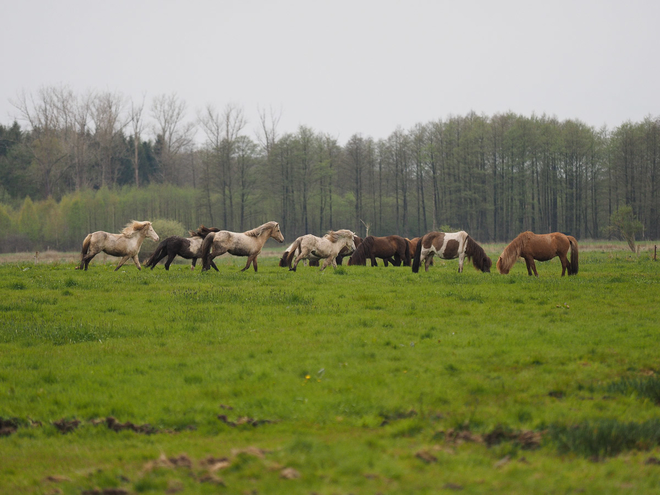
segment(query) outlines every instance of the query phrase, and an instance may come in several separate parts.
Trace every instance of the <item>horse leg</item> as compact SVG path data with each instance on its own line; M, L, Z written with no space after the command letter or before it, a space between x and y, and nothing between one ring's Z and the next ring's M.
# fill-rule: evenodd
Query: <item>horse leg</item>
M527 264L528 275L531 276L532 274L532 269L533 271L535 276L538 277L538 275L535 264L534 258L530 256L526 257L525 256L526 266Z
M83 269L83 266L85 271L88 269L89 262L91 261L96 254L95 252L94 254L85 256L81 261L81 263L80 268Z
M114 271L117 271L129 258L129 256L127 255L122 258L117 266Z
M196 265L197 258L195 257L193 257L192 260L191 270L194 270Z
M331 258L329 257L325 259L321 269L322 272L325 268L331 264L333 264L334 267L336 267L336 265L334 262L334 258Z
M305 255L301 250L301 252L296 258L294 262L292 267L288 270L295 272L298 264L304 257Z
M172 253L168 255L168 259L166 261L165 266L166 270L170 271L169 270L169 268L171 264L176 256L176 253Z
M463 272L464 260L465 256L464 254L460 254L459 257L459 264L458 273L462 273Z
M245 271L249 268L250 264L252 264L255 272L257 272L257 254L248 256L248 259L246 265L241 271L241 272Z
M216 272L219 272L219 270L214 262L211 259L210 264L213 268L214 268Z
M218 248L220 249L215 249L207 254L205 265L205 266L212 265L218 272L217 268L213 262L214 258L223 254L227 252L227 250L222 248ZM207 268L206 268L202 270L204 271L209 269Z
M429 266L431 265L434 255L434 253L433 252L429 252L425 258L424 260L425 272L428 272Z
M80 266L80 269L83 269L83 264L85 272L88 268L89 262L101 251L91 250L82 258Z
M572 273L571 272L571 268L567 257L566 256L566 255L559 254L559 257L561 261L562 267L562 277L566 275L565 274L566 270L568 270L569 277Z

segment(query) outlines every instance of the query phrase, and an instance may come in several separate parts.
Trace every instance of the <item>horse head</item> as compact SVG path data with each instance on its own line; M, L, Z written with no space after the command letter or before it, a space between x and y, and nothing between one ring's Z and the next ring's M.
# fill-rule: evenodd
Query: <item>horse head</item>
M271 231L270 237L274 238L276 240L281 243L284 242L284 237L280 229L279 223L275 222L274 221L274 225Z
M148 237L155 242L159 242L159 237L158 235L153 228L152 223L150 222L145 222L145 226L147 229L146 233L146 237Z

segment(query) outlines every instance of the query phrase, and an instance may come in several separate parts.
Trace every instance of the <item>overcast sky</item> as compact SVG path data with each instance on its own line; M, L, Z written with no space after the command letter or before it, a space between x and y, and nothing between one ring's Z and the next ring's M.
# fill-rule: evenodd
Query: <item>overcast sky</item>
M401 128L474 111L488 116L509 111L529 116L533 113L580 120L595 127L615 127L628 120L639 121L647 116L660 117L660 0L517 1L265 0L111 0L0 0L0 123L8 125L18 113L10 102L21 90L33 95L43 86L69 85L80 96L89 90L119 92L139 103L145 93L148 105L154 96L175 93L187 103L189 121L208 103L220 109L231 103L241 106L248 121L247 134L254 134L259 125L259 109L282 113L278 132L295 132L301 124L336 137L343 144L355 133L380 139Z

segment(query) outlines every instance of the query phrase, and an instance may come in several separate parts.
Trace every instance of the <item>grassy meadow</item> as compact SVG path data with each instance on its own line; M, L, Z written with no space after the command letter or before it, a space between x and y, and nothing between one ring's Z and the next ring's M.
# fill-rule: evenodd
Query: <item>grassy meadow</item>
M45 494L224 493L342 494L409 493L587 493L654 492L660 484L660 265L647 254L595 249L581 251L579 275L562 278L559 260L537 264L540 278L528 277L522 262L507 276L477 272L469 265L458 275L456 261L436 261L427 273L413 274L410 268L345 266L324 271L300 265L296 273L278 267L276 257L260 257L258 273L241 271L245 258L219 257L220 273L191 271L188 263L139 271L129 264L118 270L95 259L86 273L74 269L75 263L0 263L0 492ZM488 249L495 261L502 245Z

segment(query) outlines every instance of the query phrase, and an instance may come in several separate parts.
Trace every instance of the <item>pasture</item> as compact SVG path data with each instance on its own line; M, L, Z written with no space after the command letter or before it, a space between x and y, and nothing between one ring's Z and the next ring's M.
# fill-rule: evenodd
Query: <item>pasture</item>
M139 271L129 263L114 273L114 265L94 261L86 272L74 269L76 262L41 264L22 262L0 264L0 493L284 493L288 494L429 493L589 493L652 492L660 484L660 356L660 265L647 254L597 250L581 251L579 275L562 279L559 259L537 265L539 278L527 276L524 263L518 263L507 276L476 271L469 263L459 275L457 261L436 260L428 273L412 273L411 268L356 266L325 269L299 266L296 273L277 266L277 256L260 257L259 272L240 272L244 258L216 257L220 272L191 271L188 263ZM494 262L502 249L486 249Z

